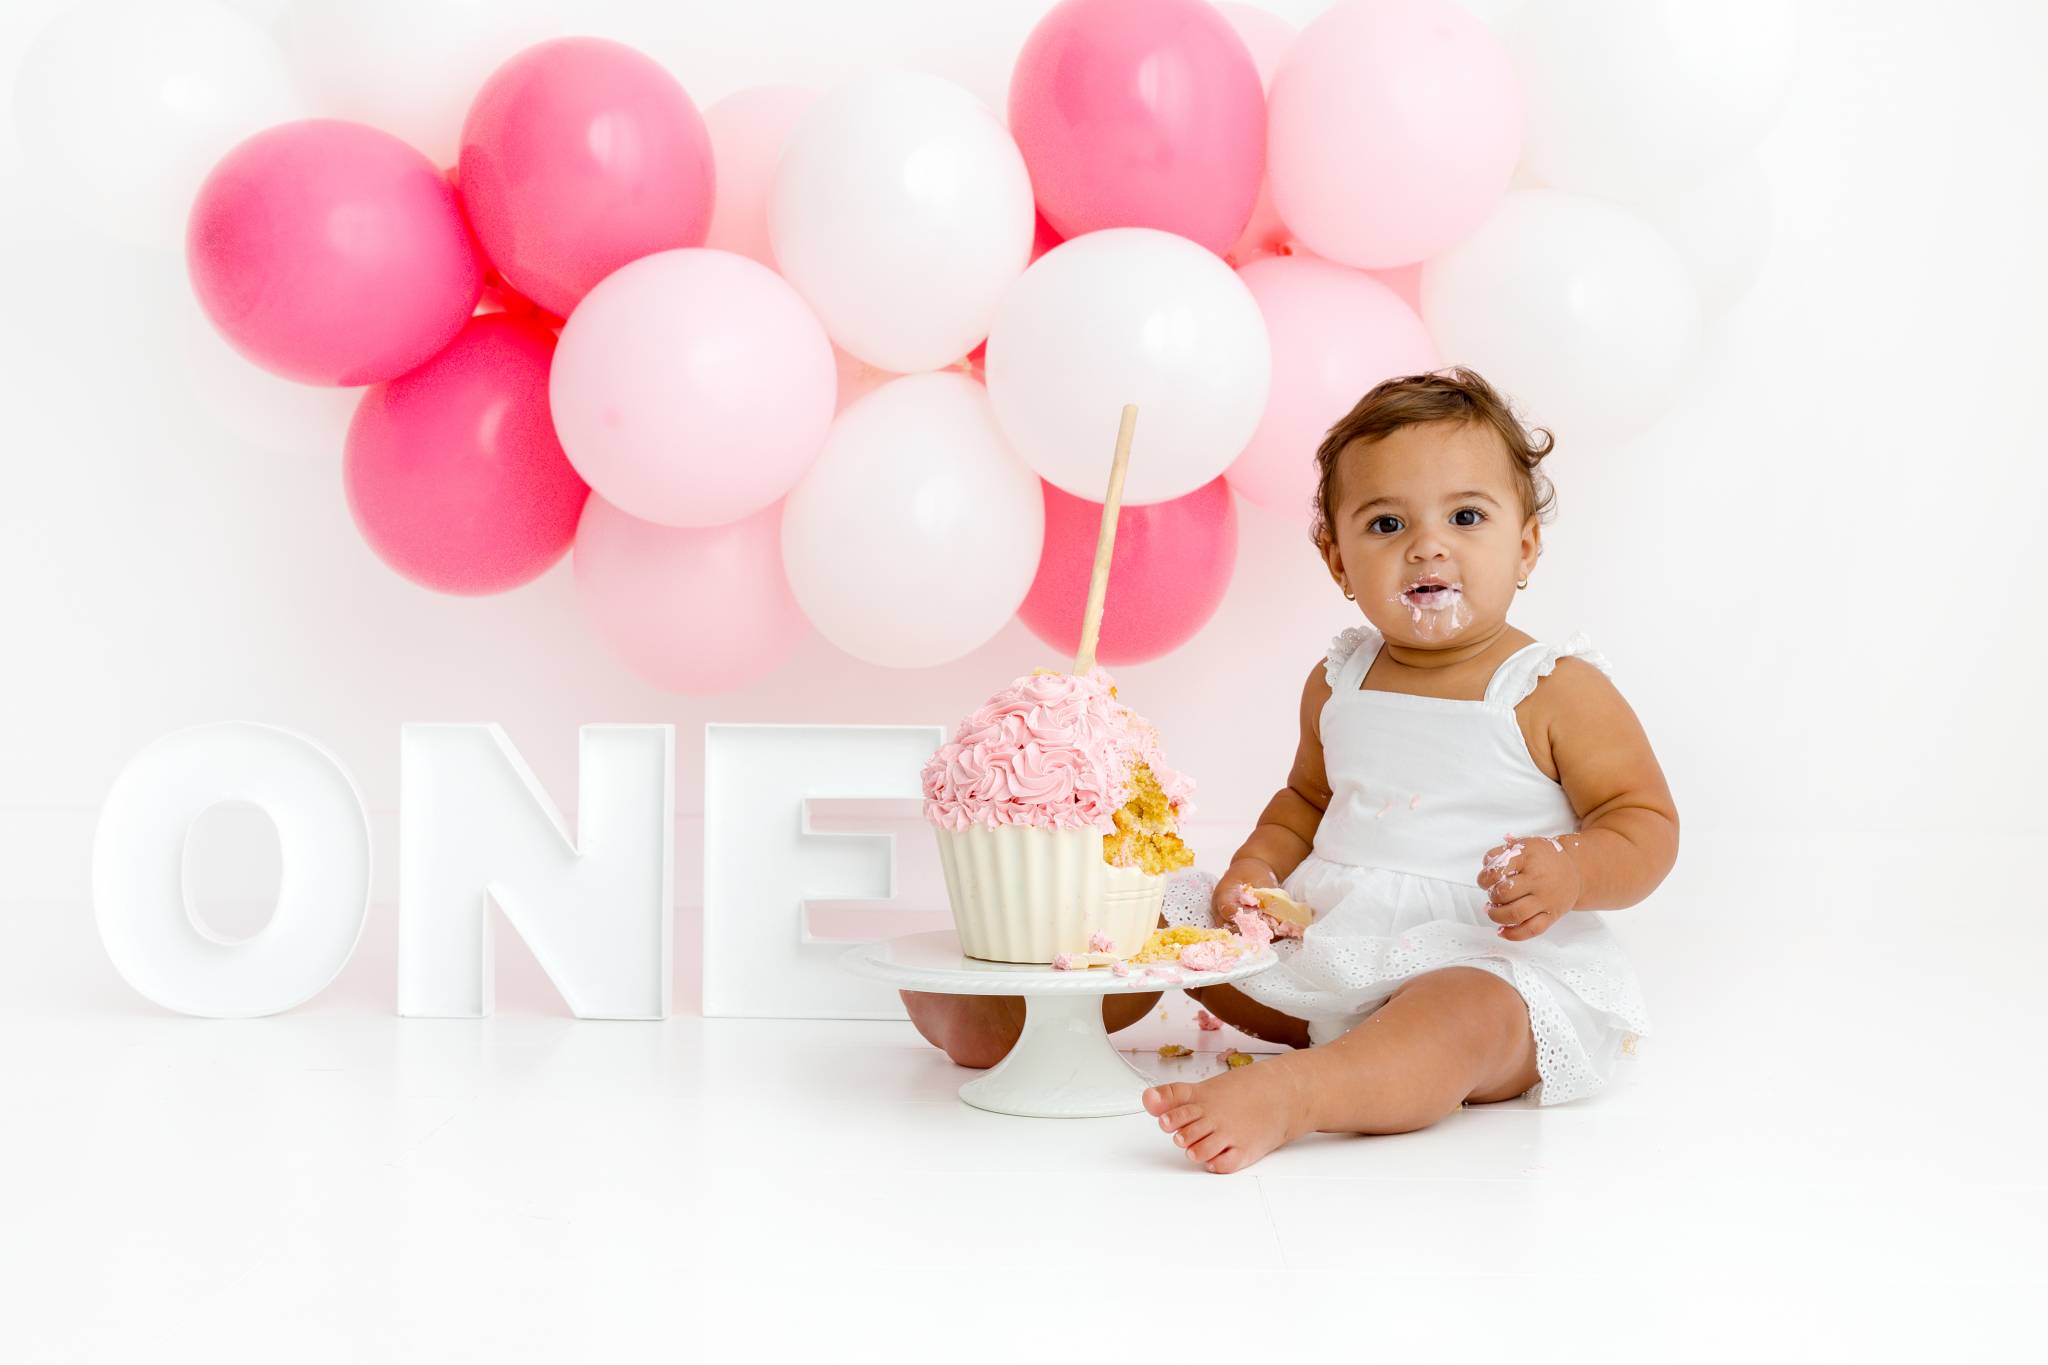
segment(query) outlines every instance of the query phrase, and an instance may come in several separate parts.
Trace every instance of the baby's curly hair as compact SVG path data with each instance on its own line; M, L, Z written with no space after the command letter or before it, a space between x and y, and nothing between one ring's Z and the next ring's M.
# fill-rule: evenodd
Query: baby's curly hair
M1401 427L1442 420L1486 423L1499 433L1511 458L1525 513L1548 522L1554 510L1555 492L1537 466L1555 445L1551 432L1542 428L1525 429L1509 402L1474 370L1461 366L1387 379L1366 393L1346 416L1329 428L1315 455L1319 474L1310 536L1320 551L1334 539L1333 486L1338 457L1352 441L1380 439Z

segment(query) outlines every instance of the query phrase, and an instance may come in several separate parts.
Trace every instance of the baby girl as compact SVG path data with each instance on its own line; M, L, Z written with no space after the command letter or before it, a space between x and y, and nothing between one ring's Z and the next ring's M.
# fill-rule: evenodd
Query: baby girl
M1582 636L1553 646L1510 626L1507 609L1536 566L1551 493L1537 468L1552 442L1536 443L1485 379L1463 368L1382 382L1329 431L1320 447L1313 539L1333 579L1365 619L1344 629L1310 670L1300 700L1300 740L1289 775L1220 879L1192 869L1169 882L1163 924L1231 924L1248 886L1279 886L1315 916L1301 936L1273 942L1279 965L1237 983L1190 990L1207 1010L1251 1035L1296 1049L1204 1080L1148 1088L1144 1107L1192 1160L1211 1172L1236 1172L1306 1132L1394 1133L1423 1128L1463 1105L1525 1096L1547 1106L1597 1090L1649 1026L1631 967L1598 911L1632 906L1652 892L1675 864L1676 808L1641 725ZM1022 1029L1022 999L904 995L920 1031L964 1065L992 1066ZM1105 1022L1115 1030L1148 1013L1157 995L1106 997Z

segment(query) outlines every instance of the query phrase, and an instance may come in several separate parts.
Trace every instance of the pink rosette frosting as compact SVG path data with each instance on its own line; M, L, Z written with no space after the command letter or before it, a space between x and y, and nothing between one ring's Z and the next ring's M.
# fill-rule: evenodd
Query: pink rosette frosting
M951 739L929 758L921 775L927 821L957 831L978 825L1024 824L1051 829L1088 828L1114 833L1114 813L1130 800L1132 772L1142 760L1165 791L1176 822L1192 814L1192 781L1162 761L1156 729L1111 695L1112 677L1098 665L1085 675L1062 672L1033 673L1014 680L961 722Z

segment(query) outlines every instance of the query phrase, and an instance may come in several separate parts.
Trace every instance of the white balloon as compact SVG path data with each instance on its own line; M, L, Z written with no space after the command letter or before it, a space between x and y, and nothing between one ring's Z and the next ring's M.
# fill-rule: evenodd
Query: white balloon
M1671 240L1691 267L1705 310L1724 310L1743 296L1754 283L1775 234L1775 197L1759 156L1748 151L1703 180L1643 207L1645 217Z
M1639 200L1696 181L1716 164L1758 141L1775 118L1789 84L1796 44L1795 5L1778 0L1544 0L1519 8L1502 27L1524 88L1523 163L1537 181L1549 187Z
M1140 410L1122 500L1133 506L1180 497L1213 480L1244 450L1265 411L1271 356L1263 317L1249 289L1218 256L1185 238L1151 228L1112 228L1068 239L1035 262L1004 298L989 337L986 367L989 393L1005 436L1040 476L1074 496L1104 501L1122 407L1134 402Z
M928 667L960 658L989 640L1014 616L1036 576L1044 535L1043 494L1038 480L1002 439L983 386L963 373L947 371L904 376L861 398L841 413L812 469L785 500L781 545L790 586L810 621L839 648L869 663L898 668Z
M275 29L284 51L323 115L364 122L402 138L444 168L456 164L463 118L483 83L499 65L526 47L565 31L539 0L300 0L279 19Z
M18 135L30 164L64 191L55 197L69 213L94 230L146 247L181 251L191 201L213 165L240 140L274 124L306 116L308 111L275 44L254 24L212 0L95 0L66 10L39 35L23 59L14 97Z
M1029 262L1035 223L1030 178L1021 154L1000 121L983 103L957 85L923 73L887 70L841 86L812 105L788 136L770 194L769 231L777 266L809 301L836 343L879 369L908 373L934 369L961 359L985 337L999 298Z
M1608 201L1542 189L1509 193L1494 216L1458 246L1424 264L1421 280L1422 314L1447 363L1469 365L1512 396L1525 419L1564 438L1624 436L1649 424L1670 404L1693 354L1699 311L1695 287L1677 249L1639 217Z

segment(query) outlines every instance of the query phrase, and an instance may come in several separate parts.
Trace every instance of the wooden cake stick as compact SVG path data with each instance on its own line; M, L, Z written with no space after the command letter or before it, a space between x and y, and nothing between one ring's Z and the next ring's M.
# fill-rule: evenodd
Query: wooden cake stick
M1080 642L1073 670L1077 674L1086 674L1095 665L1095 653L1110 567L1120 504L1137 412L1135 404L1126 404L1123 408L1106 498L1103 509Z

